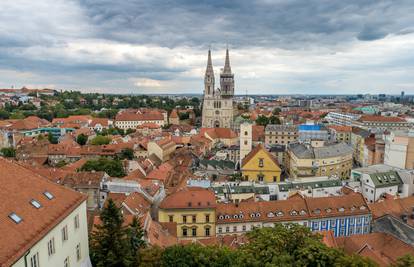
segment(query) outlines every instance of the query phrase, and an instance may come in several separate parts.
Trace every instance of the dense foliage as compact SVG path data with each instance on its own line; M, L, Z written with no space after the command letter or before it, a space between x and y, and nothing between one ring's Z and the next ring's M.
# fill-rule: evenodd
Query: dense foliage
M110 143L111 141L111 137L108 136L98 135L97 136L93 138L90 142L91 145L106 145Z
M89 160L82 166L80 170L83 171L102 171L106 172L109 176L114 177L122 177L126 175L121 161L116 159L113 159L101 158L97 160Z
M106 207L104 207L100 215L101 224L95 225L95 230L92 232L90 242L90 253L93 266L100 267L128 267L139 266L139 258L138 253L141 248L145 247L145 243L142 238L143 236L143 231L135 217L130 225L124 227L124 219L120 209L115 204L110 198Z
M88 138L85 134L81 133L83 134L79 134L76 139L76 142L80 145L82 146L86 144L88 139Z
M16 150L12 147L5 147L7 148L2 148L0 151L1 155L5 156L3 157L8 157L12 158L16 156Z
M269 124L281 124L281 123L278 117L274 116L273 115L268 118L268 117L261 115L256 119L256 124L258 125L267 126Z

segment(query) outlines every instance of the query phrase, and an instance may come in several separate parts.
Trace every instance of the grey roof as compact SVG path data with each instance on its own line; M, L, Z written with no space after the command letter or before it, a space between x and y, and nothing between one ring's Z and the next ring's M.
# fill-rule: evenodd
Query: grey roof
M231 161L223 160L209 160L204 159L200 160L200 165L206 166L209 165L215 167L213 168L228 169L234 169L235 167L235 163Z
M290 190L291 189L306 189L310 187L313 189L317 188L338 187L342 186L342 181L338 179L329 179L331 180L327 180L308 182L292 182L280 184L278 186L280 192L286 192Z
M401 220L389 214L388 214L374 220L372 224L372 232L381 232L390 234L408 244L414 245L414 228L411 226L405 223Z
M369 174L376 188L400 185L403 183L399 175L396 171L391 171L387 172L381 172Z
M298 129L297 125L284 125L268 124L265 129L265 131L286 131L293 132L298 131Z
M269 152L284 152L286 150L286 146L284 145L272 145L269 150Z
M345 143L335 143L331 144L326 144L322 147L315 147L307 146L303 144L292 144L289 149L294 153L296 157L304 159L311 159L328 158L332 157L341 156L353 153L353 148L349 145Z
M269 194L269 187L265 186L256 187L254 186L233 186L227 185L229 186L222 185L220 186L213 186L213 191L214 189L215 194L222 194L224 193L224 189L230 189L232 194L248 193L263 194Z

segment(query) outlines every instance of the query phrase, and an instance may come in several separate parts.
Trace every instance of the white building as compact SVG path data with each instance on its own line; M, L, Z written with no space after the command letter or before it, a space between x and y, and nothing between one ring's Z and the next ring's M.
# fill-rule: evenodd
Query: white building
M376 202L382 197L383 197L387 194L394 196L399 195L400 189L403 185L403 182L397 170L393 169L393 167L382 164L372 165L368 167L355 169L351 173L351 178L355 181L360 181L361 185L361 192L366 200L370 203Z
M384 164L400 168L407 169L414 169L414 129L403 131L396 131L389 133L391 134L385 137L385 145Z
M278 183L275 192L278 200L285 200L294 194L299 193L307 197L325 197L337 195L341 195L342 182L339 178L323 176L324 177L309 177L302 179L296 179L290 182L286 182Z
M2 193L0 197L0 237L0 266L37 267L61 266L68 267L91 267L89 256L86 204L87 196L60 185L55 184L27 169L13 162L0 158L0 167L2 174L0 178L0 189Z
M355 124L353 123L361 117L361 116L357 114L345 113L333 112L329 112L325 117L325 119L331 124L338 125L351 126Z

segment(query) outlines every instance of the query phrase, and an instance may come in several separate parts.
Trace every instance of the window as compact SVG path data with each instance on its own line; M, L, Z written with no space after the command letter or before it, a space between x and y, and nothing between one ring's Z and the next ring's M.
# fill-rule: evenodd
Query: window
M222 233L222 228L220 226L218 229L218 233L222 234L220 233Z
M226 230L227 233L230 232L230 226L229 228L227 225Z
M81 258L81 255L80 244L81 243L77 244L76 249L76 256L78 262Z
M262 174L258 174L257 177L259 182L263 182L264 178L264 175Z
M273 182L277 182L277 176L273 176Z
M197 236L197 229L196 228L192 228L192 236Z
M206 228L205 229L205 236L210 236L210 228L208 227Z
M52 237L48 242L47 246L48 248L48 255L50 256L54 254L55 252L54 238Z
M264 159L263 158L259 158L259 167L263 167L264 165Z
M247 136L248 134L247 130L246 132L245 130L244 135Z
M233 226L233 232L237 232L237 226Z
M38 209L41 208L42 205L36 200L32 199L30 202L34 207Z
M70 266L69 263L69 257L66 257L64 261L64 267L69 267Z
M169 222L173 222L173 215L169 215Z
M182 231L182 235L186 237L187 235L187 228L183 228Z
M246 225L243 225L242 228L243 231L246 231Z
M192 222L195 223L196 223L196 215L193 215L192 218Z
M205 220L208 224L210 221L210 215L205 215Z
M187 221L187 219L185 215L182 216L183 222L184 223L188 222Z
M50 200L54 198L54 197L50 192L46 191L43 193L49 200Z
M64 226L62 229L62 241L67 241L68 239L68 230L67 226Z
M39 255L40 254L36 253L30 258L31 267L37 267L41 266L39 264Z
M16 224L20 223L22 220L22 218L16 214L15 213L11 213L10 215L9 213L9 218L13 220Z
M78 229L79 227L79 215L76 215L74 218L74 225L75 229Z

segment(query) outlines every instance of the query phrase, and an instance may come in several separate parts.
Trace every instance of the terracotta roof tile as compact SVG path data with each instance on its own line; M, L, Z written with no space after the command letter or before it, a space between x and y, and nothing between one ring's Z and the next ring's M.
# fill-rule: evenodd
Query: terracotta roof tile
M0 266L8 266L12 264L34 245L84 201L86 200L86 196L64 187L51 182L35 173L11 161L0 158L0 169L2 173L0 177L0 189L2 193L0 197L0 237ZM8 217L13 212L23 219L18 225ZM37 209L29 203L33 198L42 204L41 208ZM55 197L49 200L44 194L45 190L49 192Z
M166 197L160 204L160 208L165 209L182 209L203 208L212 208L216 207L215 194L211 191L207 189L195 187L186 187Z

